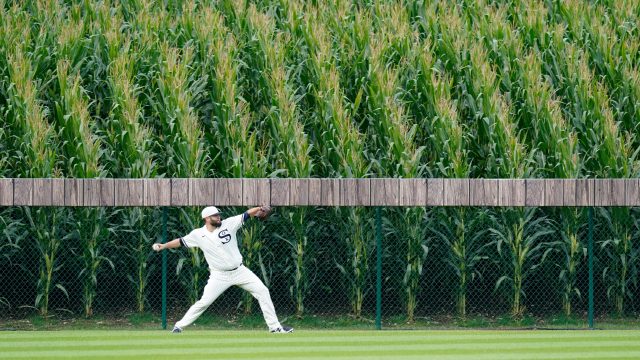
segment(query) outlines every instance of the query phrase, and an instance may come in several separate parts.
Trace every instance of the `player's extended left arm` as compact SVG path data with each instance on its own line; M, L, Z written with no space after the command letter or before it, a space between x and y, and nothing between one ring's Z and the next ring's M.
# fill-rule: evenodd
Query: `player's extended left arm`
M246 212L250 217L254 217L261 211L261 207L255 207L247 210Z

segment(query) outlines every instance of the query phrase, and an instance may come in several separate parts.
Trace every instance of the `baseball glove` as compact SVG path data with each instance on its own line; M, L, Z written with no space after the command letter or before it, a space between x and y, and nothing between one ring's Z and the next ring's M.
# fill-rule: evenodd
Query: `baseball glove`
M256 215L257 218L261 220L266 220L272 211L271 207L267 205L264 205L263 207L262 205L259 211Z

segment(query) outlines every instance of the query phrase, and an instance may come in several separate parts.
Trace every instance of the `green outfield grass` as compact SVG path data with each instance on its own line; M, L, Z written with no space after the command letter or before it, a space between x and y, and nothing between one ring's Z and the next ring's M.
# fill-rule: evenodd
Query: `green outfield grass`
M640 331L406 331L346 331L298 330L293 334L272 334L262 331L186 331L181 334L171 334L167 331L66 331L0 332L0 359L108 359L250 359L298 359L302 358L335 359L398 359L403 358L432 359L640 359Z

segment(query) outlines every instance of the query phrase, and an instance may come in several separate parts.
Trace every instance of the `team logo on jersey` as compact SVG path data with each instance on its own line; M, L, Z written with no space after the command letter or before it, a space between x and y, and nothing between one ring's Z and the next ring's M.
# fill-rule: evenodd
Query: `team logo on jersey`
M225 230L221 230L218 234L218 236L223 244L226 244L231 241L231 237L233 237L229 233L227 229L223 229Z

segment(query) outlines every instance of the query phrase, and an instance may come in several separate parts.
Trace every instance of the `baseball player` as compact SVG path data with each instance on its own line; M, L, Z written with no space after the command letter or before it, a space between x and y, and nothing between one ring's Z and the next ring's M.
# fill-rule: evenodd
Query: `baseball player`
M152 245L154 251L158 251L184 246L190 248L200 248L203 252L210 269L210 277L200 300L193 304L181 320L176 323L172 331L174 333L181 333L183 329L191 324L229 287L236 285L250 292L258 301L267 325L271 333L293 333L293 328L281 325L277 317L268 289L256 275L242 264L242 256L238 248L236 233L243 223L251 217L257 216L263 218L267 216L271 209L267 206L251 208L242 214L222 220L220 213L216 207L210 206L202 209L201 216L205 223L203 227L193 230L187 235L164 244L156 243Z

